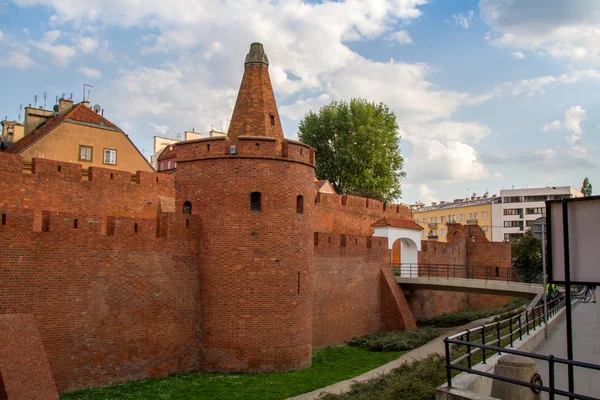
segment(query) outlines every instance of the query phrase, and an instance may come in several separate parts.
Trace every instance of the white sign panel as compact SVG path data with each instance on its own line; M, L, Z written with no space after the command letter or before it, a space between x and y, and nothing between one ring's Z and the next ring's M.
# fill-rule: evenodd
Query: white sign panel
M568 214L568 224L570 272L570 280L574 283L600 283L600 229L600 196L589 197L591 198L567 200ZM549 203L550 211L550 234L551 278L553 282L565 282L563 219L563 202Z

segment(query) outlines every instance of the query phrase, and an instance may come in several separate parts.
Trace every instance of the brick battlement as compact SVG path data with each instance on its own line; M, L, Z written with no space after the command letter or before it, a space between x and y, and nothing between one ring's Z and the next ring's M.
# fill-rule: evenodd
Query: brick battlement
M129 245L135 245L135 239L141 243L153 239L177 238L179 240L195 240L200 231L200 219L196 216L183 214L163 213L159 214L157 218L133 218L108 216L100 218L94 215L86 215L62 212L56 212L37 210L10 210L1 212L0 234L8 234L17 235L21 232L39 232L54 235L58 233L70 233L87 237L94 235L100 235L130 240Z
M0 152L0 175L5 176L9 174L14 174L18 179L20 174L33 175L40 178L49 179L53 179L76 182L83 181L97 181L102 180L118 182L131 182L141 184L158 183L164 186L174 186L173 176L158 173L142 171L137 171L135 175L127 171L116 170L98 167L91 167L85 168L80 164L66 162L39 158L34 158L31 163L24 162L21 156Z
M315 201L317 217L315 219L315 230L331 232L364 235L369 235L373 233L373 229L371 226L374 222L384 217L404 219L412 219L412 211L408 207L401 205L382 202L369 198L347 195L343 195L324 193L316 193Z
M291 140L284 140L279 149L276 139L271 137L257 136L240 136L235 144L227 137L222 137L205 138L190 141L180 142L176 144L177 152L177 163L187 162L205 159L229 157L236 158L248 157L255 158L272 158L302 163L315 166L315 150L311 147L303 143Z
M53 212L65 212L84 215L147 218L156 218L159 212L174 212L175 197L174 178L169 175L139 171L134 175L126 171L118 171L96 167L84 169L78 164L34 158L30 172L20 156L0 152L0 212L15 209L42 210Z

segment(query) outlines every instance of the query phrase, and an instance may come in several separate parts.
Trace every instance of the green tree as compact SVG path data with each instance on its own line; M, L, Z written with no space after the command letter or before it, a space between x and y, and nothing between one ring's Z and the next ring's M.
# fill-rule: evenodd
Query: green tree
M525 281L529 281L541 275L543 270L542 259L542 252L541 241L537 239L532 235L531 230L527 230L522 237L511 239L512 255L512 263L520 278Z
M581 191L585 197L592 196L592 192L593 188L592 184L590 183L588 178L586 177L583 182L582 186Z
M402 170L404 161L399 149L400 137L395 114L383 103L376 104L362 99L352 99L349 103L345 101L334 101L320 109L318 114L310 111L299 124L299 140L317 149L316 161L317 178L329 180L338 193L370 197L383 201L390 201L400 198L401 194L400 180L406 175Z

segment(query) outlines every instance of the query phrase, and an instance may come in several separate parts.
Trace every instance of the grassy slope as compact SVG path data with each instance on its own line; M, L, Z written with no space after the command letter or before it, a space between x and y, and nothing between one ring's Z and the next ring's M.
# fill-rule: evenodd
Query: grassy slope
M320 388L361 374L400 357L404 352L371 352L365 349L347 346L336 346L313 352L313 367L300 371L285 373L253 374L225 374L191 373L173 375L165 378L151 379L129 383L117 386L85 390L61 395L62 400L134 399L174 399L178 400L189 399L215 399L283 399Z

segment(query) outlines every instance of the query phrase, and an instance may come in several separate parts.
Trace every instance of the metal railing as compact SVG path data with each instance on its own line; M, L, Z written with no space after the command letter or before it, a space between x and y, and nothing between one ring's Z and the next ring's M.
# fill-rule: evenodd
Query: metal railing
M598 398L566 391L556 388L555 366L559 364L600 371L600 366L583 362L567 360L550 355L540 355L507 348L513 347L515 338L521 339L531 331L544 326L543 303L512 317L463 331L444 339L448 387L452 389L452 379L453 371L465 372L493 379L528 387L533 390L547 392L550 400L554 400L556 395L583 400L598 400ZM490 356L497 353L514 354L548 362L548 373L549 381L547 387L543 382L539 384L517 380L474 369L472 364L481 362L485 364ZM565 305L565 298L561 297L548 302L548 318L557 314ZM466 362L466 367L457 364ZM458 356L452 360L453 355Z
M473 266L446 264L427 264L407 263L391 264L393 272L398 276L410 278L423 277L434 278L457 279L457 278L471 280L499 281L510 282L523 282L513 268L509 268L496 266Z

